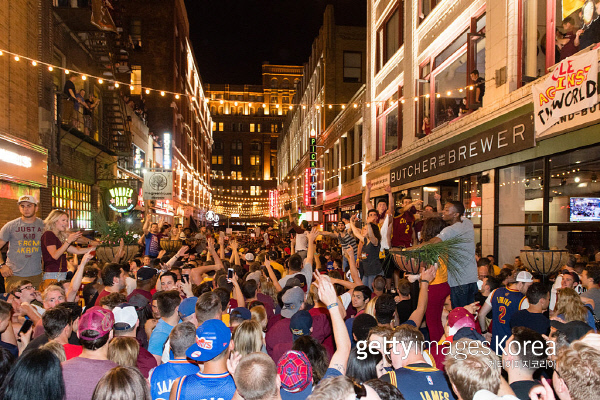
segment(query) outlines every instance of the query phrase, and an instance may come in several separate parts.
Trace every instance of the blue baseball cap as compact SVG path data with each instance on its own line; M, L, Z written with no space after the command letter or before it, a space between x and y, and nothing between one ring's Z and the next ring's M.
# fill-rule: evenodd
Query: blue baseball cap
M300 310L293 315L290 320L290 329L293 335L294 341L301 336L307 336L311 334L310 330L313 324L313 319L311 315L308 311L304 310Z
M203 323L196 331L196 343L189 347L186 353L187 357L195 361L204 362L212 360L224 351L229 346L231 338L231 331L221 320L211 319Z
M245 307L237 307L231 311L230 315L235 317L239 317L243 319L244 320L250 320L252 316L251 317L251 312Z
M192 297L184 299L180 304L179 307L179 312L180 316L182 319L187 317L195 313L195 309L196 303L198 299L197 297Z

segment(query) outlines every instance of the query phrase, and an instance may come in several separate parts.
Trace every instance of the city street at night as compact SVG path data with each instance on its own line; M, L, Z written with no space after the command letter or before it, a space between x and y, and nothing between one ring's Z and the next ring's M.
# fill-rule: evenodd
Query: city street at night
M10 0L0 4L0 400L594 400L600 392L600 111L599 95L600 0Z

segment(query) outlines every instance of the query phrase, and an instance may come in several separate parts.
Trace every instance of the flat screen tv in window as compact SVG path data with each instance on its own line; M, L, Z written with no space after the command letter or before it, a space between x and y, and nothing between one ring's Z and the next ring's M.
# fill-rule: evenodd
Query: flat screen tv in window
M571 197L570 200L570 222L591 221L600 221L600 198L584 197Z

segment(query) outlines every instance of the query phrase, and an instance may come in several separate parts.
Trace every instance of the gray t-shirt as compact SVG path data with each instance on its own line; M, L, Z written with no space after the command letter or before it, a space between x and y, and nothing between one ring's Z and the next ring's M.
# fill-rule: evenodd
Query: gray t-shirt
M15 276L23 277L34 276L42 273L41 237L44 232L44 224L42 220L37 217L34 223L25 223L20 217L5 224L0 231L0 240L4 241L9 243L9 248L6 263L11 269Z
M475 255L474 228L470 219L466 218L462 218L461 222L456 223L443 229L437 236L441 241L446 241L453 238L460 238L461 242L453 247L456 253L450 256L448 262L448 282L450 287L454 287L477 282L478 281L477 266Z
M581 294L581 297L587 298L593 300L594 302L594 313L597 318L600 317L600 312L598 312L600 309L600 289L596 288L593 288Z

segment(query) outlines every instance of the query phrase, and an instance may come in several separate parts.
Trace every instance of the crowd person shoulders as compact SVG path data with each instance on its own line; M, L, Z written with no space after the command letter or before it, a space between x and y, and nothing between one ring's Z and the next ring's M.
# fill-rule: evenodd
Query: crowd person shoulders
M160 251L160 241L163 236L160 232L164 224L164 218L160 218L158 223L152 221L151 214L147 213L145 219L143 229L145 244L145 254L153 258L157 258Z
M442 214L442 218L448 225L435 237L424 243L411 248L417 248L427 244L432 244L455 239L461 240L452 248L456 253L454 257L449 257L447 266L448 272L448 283L450 286L450 294L453 307L462 307L471 304L475 301L475 295L477 291L477 265L475 257L474 227L470 219L463 217L465 209L463 203L458 201L452 201L445 204ZM456 266L458 260L460 260L460 264Z
M600 309L600 266L596 263L590 263L585 266L581 275L581 282L586 291L580 295L584 299L589 299L593 301L593 305L592 309L596 318L600 319L600 313L597 312L597 309Z
M385 200L379 200L376 206L373 202L370 195L373 184L370 180L366 185L365 194L365 205L368 210L375 210L376 214L377 214L373 221L368 221L376 223L374 224L379 224L383 222L386 216L388 208L393 208L394 201L393 196L391 189L387 190L388 196L389 207Z
M548 335L550 331L550 320L545 314L548 309L550 298L550 294L548 288L543 283L535 282L527 289L526 296L529 305L527 309L517 310L510 319L510 325L511 329L518 327L527 327L543 335Z
M81 355L63 363L62 368L66 395L65 400L86 400L91 399L96 385L105 373L118 365L108 359L108 344L113 335L114 316L111 311L98 307L92 307L86 311L80 319L78 330L78 335L83 349Z
M187 375L177 379L173 384L170 395L170 400L187 400L211 398L219 398L225 400L231 400L234 396L236 389L235 382L227 367L227 363L230 353L231 331L221 320L209 319L196 329L195 343L187 349L186 354L187 358L195 361L204 363L203 371L192 375Z
M157 366L157 362L153 355L145 348L144 348L141 340L137 338L137 332L140 323L138 314L136 309L132 304L124 303L112 309L115 321L113 329L113 337L129 337L135 339L139 346L139 351L136 362L136 366L145 378L148 378L150 370Z
M72 302L65 302L47 310L42 317L44 334L37 337L31 341L25 350L27 352L39 348L50 341L54 341L60 344L64 349L66 361L78 356L82 353L82 348L77 337L77 329L82 310L80 306Z
M171 331L180 321L178 311L181 300L178 292L174 290L172 291L159 292L157 296L157 302L160 318L149 339L148 351L154 356L158 364L162 362L163 349Z
M363 272L362 280L364 284L370 288L375 277L383 274L383 269L380 257L381 241L381 233L377 222L378 211L373 209L368 212L367 222L360 231L356 226L357 215L352 216L351 221L351 226L354 234L362 245L361 254L361 265Z
M196 328L192 322L182 322L173 328L169 336L170 349L173 351L174 358L169 361L154 368L150 372L148 379L150 383L152 400L164 399L170 395L173 383L179 378L188 375L192 375L200 372L199 366L194 362L190 362L186 357L186 350L196 342Z
M42 265L41 240L44 230L44 222L35 216L38 208L38 200L33 196L29 195L25 195L20 197L17 203L21 217L8 222L4 225L0 231L0 249L8 243L7 259L4 261L0 253L0 272L4 278L7 289L12 284L21 279L26 279L32 282L35 289L39 287L42 281Z
M306 286L310 287L312 281L313 263L315 252L315 240L319 233L315 227L306 235L308 247L306 254L306 258L303 260L300 255L296 254L292 255L289 260L289 273L278 281L279 284L282 288L286 286L288 280L299 274L303 274L306 281Z
M529 305L525 294L533 282L533 277L528 271L522 271L517 274L516 282L511 282L505 287L498 288L491 293L482 307L479 312L478 318L482 333L485 335L492 345L491 347L498 353L500 353L505 341L510 335L510 322L513 315L520 310L527 309ZM486 315L492 310L492 330L490 334L487 330L487 326Z

